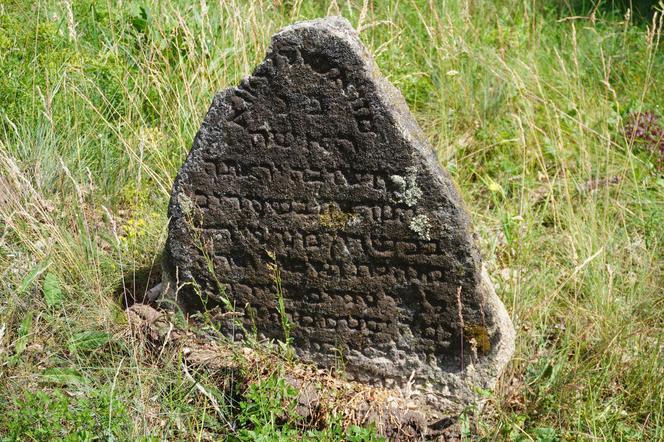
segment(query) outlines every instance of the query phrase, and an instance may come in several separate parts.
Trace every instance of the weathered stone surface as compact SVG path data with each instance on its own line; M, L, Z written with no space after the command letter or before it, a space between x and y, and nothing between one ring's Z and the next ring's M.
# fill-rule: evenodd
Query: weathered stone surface
M299 355L324 367L344 366L350 377L362 382L409 389L413 396L452 411L474 400L473 386L491 387L513 351L513 327L483 270L464 207L448 175L441 169L399 92L382 77L371 57L347 21L337 17L294 24L274 36L265 60L238 87L225 90L215 97L174 185L169 212L171 219L165 259L166 280L185 310L231 306L243 315L244 328L270 338L285 338L277 303L276 264L295 347ZM227 324L227 333L243 337L242 328Z

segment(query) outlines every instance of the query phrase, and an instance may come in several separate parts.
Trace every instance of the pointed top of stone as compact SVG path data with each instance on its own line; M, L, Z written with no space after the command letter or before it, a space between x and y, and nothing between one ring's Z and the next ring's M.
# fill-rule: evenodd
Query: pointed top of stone
M217 307L242 313L241 326L230 321L222 326L229 335L240 339L255 331L260 338L290 339L299 356L323 367L343 367L348 376L358 381L407 391L415 400L444 414L453 414L477 399L474 387L491 388L513 352L515 331L484 270L466 212L449 175L441 168L400 93L384 78L349 22L338 16L293 24L274 35L264 61L240 85L221 92L214 99L175 182L169 210L170 220L165 263L166 279L181 305L188 311ZM285 312L280 311L278 298L283 297Z
M339 58L351 57L359 61L365 76L372 79L380 93L378 98L386 100L387 108L404 135L414 142L414 146L433 164L438 167L438 162L429 145L423 132L413 117L401 92L390 83L381 73L371 54L361 41L358 33L346 18L339 16L329 16L321 18L303 21L287 26L272 37L272 41L268 50L268 55L273 51L273 47L283 41L298 43L305 39L316 41L321 45L337 46Z

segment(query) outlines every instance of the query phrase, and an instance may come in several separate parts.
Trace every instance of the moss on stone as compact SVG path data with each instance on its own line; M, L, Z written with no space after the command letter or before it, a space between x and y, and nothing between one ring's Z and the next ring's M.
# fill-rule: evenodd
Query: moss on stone
M348 222L352 219L353 216L340 210L339 208L332 204L329 204L320 214L320 225L326 228L333 230L343 230Z

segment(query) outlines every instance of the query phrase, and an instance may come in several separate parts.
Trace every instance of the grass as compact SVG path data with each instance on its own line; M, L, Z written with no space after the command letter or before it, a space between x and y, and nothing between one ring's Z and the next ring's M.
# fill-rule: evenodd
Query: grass
M629 114L641 111L664 113L664 56L661 14L642 19L613 3L516 1L395 0L378 2L277 0L49 1L0 1L0 231L0 438L4 440L185 439L223 438L232 433L204 396L199 395L176 363L159 367L129 335L125 317L113 296L115 288L137 270L156 263L165 239L167 202L173 178L216 91L236 83L261 60L272 33L292 21L333 13L344 14L358 29L385 74L403 93L445 167L451 172L470 210L488 269L517 327L517 353L483 415L462 417L462 433L487 440L664 440L664 176L655 168L656 158L622 130ZM277 378L245 399L235 436L249 440L259 428L267 440L292 437L299 431L296 422L283 428L270 416L271 398L289 395ZM371 440L371 431L354 428L347 432L333 425L316 437L331 440Z

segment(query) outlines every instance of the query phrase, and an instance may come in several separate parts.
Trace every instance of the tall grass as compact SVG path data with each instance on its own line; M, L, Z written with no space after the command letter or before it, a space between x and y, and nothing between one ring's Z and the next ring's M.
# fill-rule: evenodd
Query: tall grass
M47 440L51 431L85 430L85 414L103 415L91 428L124 440L158 434L170 439L196 439L229 431L203 396L197 395L177 363L159 368L130 337L113 289L135 270L155 263L163 246L170 186L215 92L236 83L262 59L271 34L292 21L330 14L343 14L358 28L384 74L402 91L444 165L452 173L471 213L488 268L518 330L516 355L486 411L474 419L475 431L490 440L664 440L664 177L654 169L655 159L622 131L627 114L640 111L664 112L664 56L661 12L642 22L628 12L595 6L569 13L563 2L420 0L368 1L239 0L163 1L8 1L0 5L0 256L0 435L29 434ZM53 410L32 416L25 427L16 416L51 403ZM75 411L61 415L62 404Z

